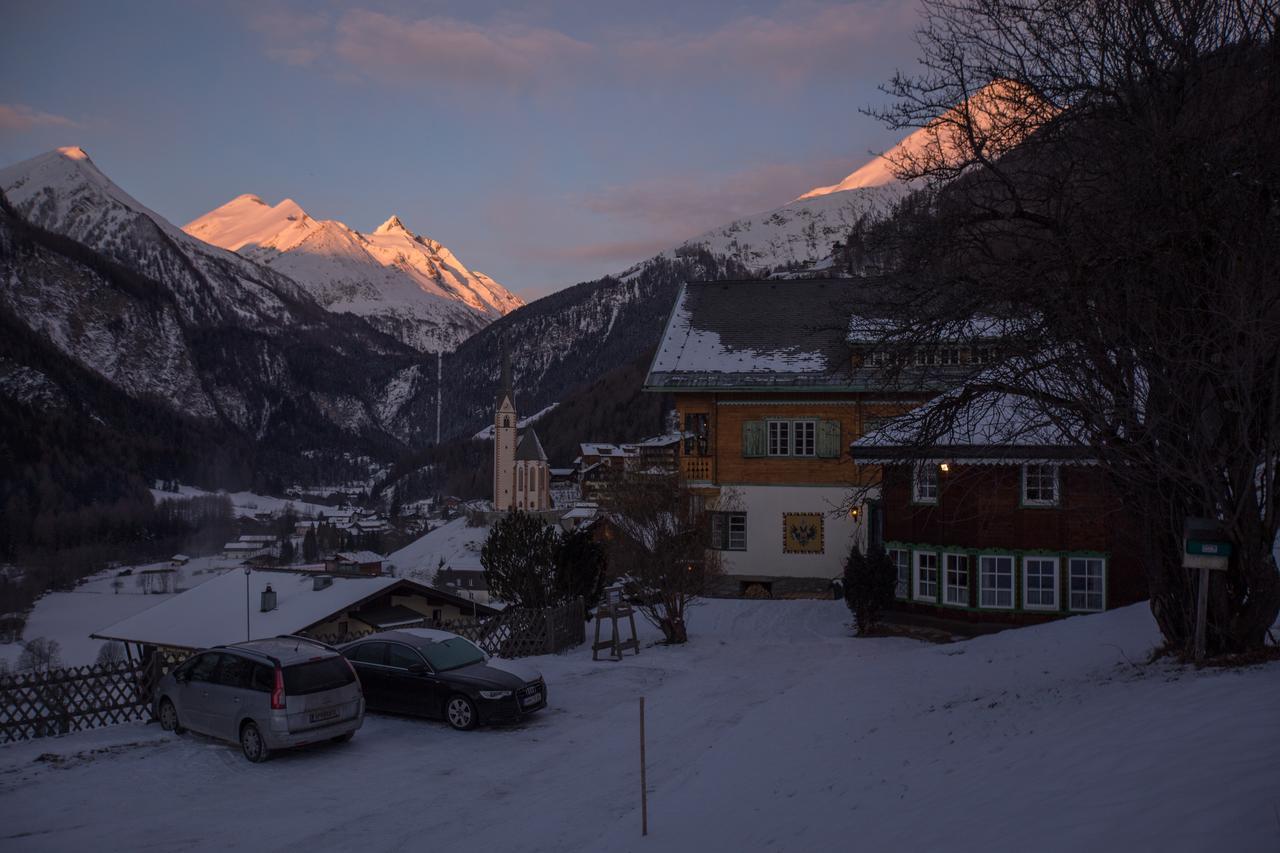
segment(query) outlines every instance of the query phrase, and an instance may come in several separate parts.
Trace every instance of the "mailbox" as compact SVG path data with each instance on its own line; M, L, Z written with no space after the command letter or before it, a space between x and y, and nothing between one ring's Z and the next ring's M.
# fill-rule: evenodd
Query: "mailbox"
M1183 567L1190 569L1227 570L1232 546L1222 525L1214 519L1188 518L1184 523L1183 543L1184 547L1182 562Z

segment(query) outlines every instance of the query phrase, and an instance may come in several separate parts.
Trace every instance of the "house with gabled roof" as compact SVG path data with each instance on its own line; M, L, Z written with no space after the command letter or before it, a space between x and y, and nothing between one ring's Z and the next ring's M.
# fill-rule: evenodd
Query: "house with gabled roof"
M855 462L881 471L879 502L884 544L898 571L898 608L942 618L1000 624L1020 624L1113 608L1146 599L1147 590L1137 550L1137 520L1128 512L1099 467L1070 435L1066 417L1048 417L1036 406L1011 395L992 392L948 400L962 390L957 388L851 442L850 453ZM951 404L944 417L935 417L934 409Z
M674 395L682 432L677 455L681 474L714 514L712 548L720 551L726 575L721 592L734 594L766 592L773 595L829 593L854 542L864 545L875 525L860 508L848 505L852 488L867 484L874 473L859 469L847 453L848 444L868 427L919 403L927 395L915 387L888 393L878 365L864 357L873 341L860 341L850 334L850 318L879 304L875 289L850 279L689 282L680 289L644 385L647 391Z

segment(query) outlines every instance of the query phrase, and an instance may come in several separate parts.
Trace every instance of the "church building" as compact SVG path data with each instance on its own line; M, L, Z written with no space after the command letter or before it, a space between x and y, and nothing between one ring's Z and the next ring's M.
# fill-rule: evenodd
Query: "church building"
M514 402L509 359L504 353L501 385L496 399L494 430L494 477L493 506L496 511L541 511L550 509L550 472L547 457L534 429L530 426L521 436L518 432L518 414Z

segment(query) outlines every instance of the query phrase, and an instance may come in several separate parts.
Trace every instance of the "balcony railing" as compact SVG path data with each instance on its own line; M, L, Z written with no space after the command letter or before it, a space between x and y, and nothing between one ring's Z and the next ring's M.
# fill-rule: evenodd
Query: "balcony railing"
M691 481L711 481L713 468L711 456L681 456L681 469L684 479Z

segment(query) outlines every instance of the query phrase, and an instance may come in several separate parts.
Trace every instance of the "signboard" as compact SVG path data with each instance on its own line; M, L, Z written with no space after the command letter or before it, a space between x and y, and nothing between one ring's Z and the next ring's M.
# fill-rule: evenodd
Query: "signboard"
M1232 546L1221 524L1215 520L1202 518L1187 518L1184 523L1184 553L1182 561L1183 568L1216 571L1225 571L1228 567Z
M1229 557L1231 553L1231 546L1230 542L1208 541L1191 539L1186 541L1186 553L1196 555L1209 555L1223 557Z
M783 513L784 539L784 553L793 554L824 554L824 515L820 513Z

